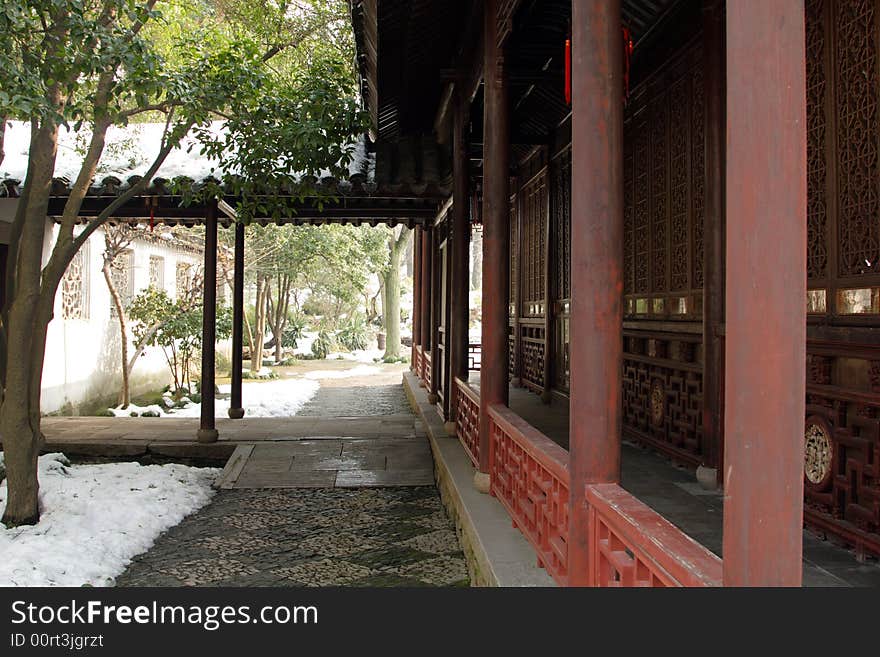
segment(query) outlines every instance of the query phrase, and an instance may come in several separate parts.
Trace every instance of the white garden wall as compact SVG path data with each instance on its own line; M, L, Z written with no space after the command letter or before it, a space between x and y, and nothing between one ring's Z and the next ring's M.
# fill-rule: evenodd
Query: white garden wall
M101 270L104 247L104 233L99 229L90 238L82 253L84 296L82 300L82 317L73 319L65 318L60 289L55 302L55 317L49 326L42 384L41 410L45 413L66 410L77 412L81 406L93 404L97 400L118 395L121 378L121 362L119 326L111 311L111 299ZM161 257L161 285L173 299L176 294L176 271L178 262L186 262L198 267L201 255L174 245L138 240L131 244L133 266L131 275L133 295L150 286L150 256ZM148 348L147 352L139 359L132 374L131 391L133 395L161 387L170 382L166 364L160 348ZM48 258L57 233L57 225L47 220L47 238L44 245L44 263ZM134 346L129 338L129 354L133 353Z

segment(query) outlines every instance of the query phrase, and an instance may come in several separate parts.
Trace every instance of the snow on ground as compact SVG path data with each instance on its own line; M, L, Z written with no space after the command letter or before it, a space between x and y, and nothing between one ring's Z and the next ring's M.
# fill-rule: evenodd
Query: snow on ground
M117 417L141 416L145 413L157 414L159 417L167 413L161 406L155 404L146 406L140 406L136 404L130 403L126 409L119 407L107 409Z
M245 417L293 417L313 397L320 387L319 382L302 379L281 379L263 382L246 382L242 384L242 402L245 409ZM164 417L200 417L202 405L194 403L182 409L175 409ZM215 417L228 417L228 410L230 406L230 398L215 400ZM220 386L221 393L229 394L231 388L229 384Z
M289 378L262 382L242 382L242 400L247 417L292 417L318 392L320 384L314 380ZM157 405L141 407L131 403L127 409L115 408L109 409L116 417L127 417L135 413L140 416L145 412L150 411L163 418L201 417L201 403L190 402L183 408L165 409ZM217 398L215 402L215 418L227 417L231 400ZM229 384L220 386L220 393L229 394L231 388Z
M327 360L345 360L371 364L381 360L384 356L384 350L374 349L369 349L365 350L355 350L351 352L335 352L327 355Z
M197 468L174 464L142 466L136 463L118 463L95 465L69 465L63 454L53 453L39 458L40 496L42 515L38 525L7 529L0 523L0 586L111 586L133 557L147 550L160 534L206 504L213 494L211 484L220 471L212 468ZM6 508L6 482L0 484L0 514Z
M369 376L381 373L381 368L373 366L361 365L351 369L338 371L328 370L320 370L308 372L304 375L304 379L308 380L333 379L340 379L356 377Z
M312 354L312 345L319 333L315 332L305 331L301 337L296 340L297 347L294 351L294 355L299 355L306 356Z

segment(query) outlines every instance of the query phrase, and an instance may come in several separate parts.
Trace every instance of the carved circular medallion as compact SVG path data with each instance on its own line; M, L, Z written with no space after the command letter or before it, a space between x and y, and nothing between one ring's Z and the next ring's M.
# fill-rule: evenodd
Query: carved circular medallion
M656 380L652 383L650 399L651 417L652 423L656 426L662 425L665 415L665 393L663 385L660 380Z
M804 473L806 486L820 490L825 488L830 481L832 470L832 461L833 451L829 428L825 421L817 417L807 419L805 431Z

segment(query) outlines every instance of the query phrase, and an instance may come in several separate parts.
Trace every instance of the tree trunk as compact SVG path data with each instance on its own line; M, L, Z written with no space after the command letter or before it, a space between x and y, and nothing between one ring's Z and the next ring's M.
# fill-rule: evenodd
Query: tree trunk
M7 504L2 521L8 526L35 524L39 519L37 463L40 447L39 380L42 369L41 340L34 340L41 328L36 325L41 308L45 314L46 300L40 298L41 265L45 223L57 149L58 127L50 124L32 129L30 178L26 206L20 209L24 214L15 267L15 293L10 305L6 330L6 353L17 355L8 361L6 369L6 388L0 412L0 437L3 441L8 490ZM37 377L36 396L33 388ZM54 297L47 301L54 304Z
M470 290L482 289L482 231L474 231L471 243L471 256L472 260L471 273L471 281Z
M103 275L116 311L120 330L121 346L121 356L122 384L120 392L119 403L122 409L126 409L130 403L129 380L127 331L126 322L122 302L117 290L112 280L112 274L110 268L113 262L105 258L102 270Z
M400 259L409 238L409 231L402 229L399 235L389 240L389 266L383 276L383 320L386 336L385 359L395 359L400 357Z

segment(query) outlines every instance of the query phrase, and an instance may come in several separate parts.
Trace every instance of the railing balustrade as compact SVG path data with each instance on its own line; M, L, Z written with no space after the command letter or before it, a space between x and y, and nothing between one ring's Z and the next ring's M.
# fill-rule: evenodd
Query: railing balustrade
M480 399L476 392L472 390L466 381L456 377L454 388L457 406L456 433L465 450L475 467L479 465L480 452L479 437Z

